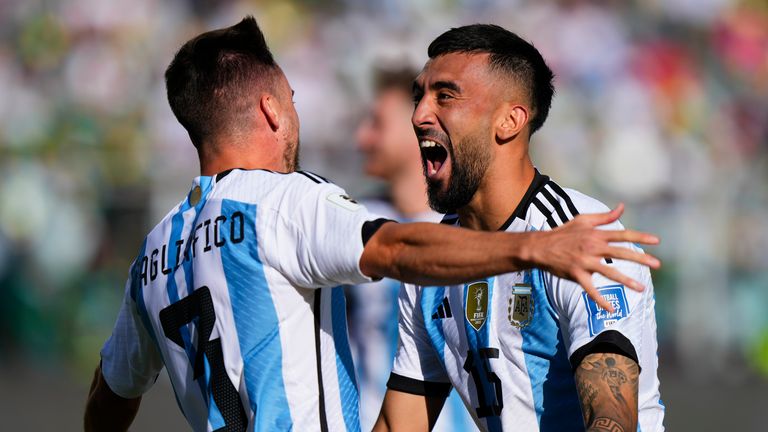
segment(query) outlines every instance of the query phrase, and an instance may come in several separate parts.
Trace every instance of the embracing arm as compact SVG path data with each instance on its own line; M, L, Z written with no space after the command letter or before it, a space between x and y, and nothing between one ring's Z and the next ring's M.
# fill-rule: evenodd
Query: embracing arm
M575 378L587 431L630 432L637 431L638 411L638 388L639 368L637 363L633 360L620 354L604 353L593 353L584 358L576 370Z
M612 306L597 292L592 283L592 273L599 273L619 283L637 290L644 289L641 284L601 261L607 257L638 262L653 268L659 268L660 262L650 255L609 244L615 242L630 242L655 245L659 241L655 236L630 230L609 231L596 229L597 226L608 224L618 219L624 207L620 205L608 213L581 215L553 231L516 233L478 231L428 223L383 224L366 244L360 262L360 267L364 274L375 277L390 277L404 282L422 285L439 285L461 283L493 275L513 272L535 267L548 271L557 276L578 282L602 308L612 311Z
M95 371L93 380L90 389L84 419L84 430L88 432L95 431L126 431L137 414L141 400L141 396L133 399L126 399L119 396L110 389L103 377L100 365Z

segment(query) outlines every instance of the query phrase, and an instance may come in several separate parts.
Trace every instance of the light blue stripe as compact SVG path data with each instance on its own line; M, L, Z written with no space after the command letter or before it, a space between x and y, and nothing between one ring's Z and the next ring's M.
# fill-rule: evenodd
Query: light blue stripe
M386 283L386 288L389 292L390 307L389 318L384 324L385 328L386 339L389 344L389 351L388 364L392 365L397 351L399 336L398 320L399 312L399 301L398 301L401 282L393 279L385 279Z
M284 386L279 323L273 299L269 290L262 263L258 254L258 240L256 229L257 206L230 200L222 200L222 214L230 215L238 211L242 212L244 219L244 241L232 244L230 230L223 230L222 235L227 244L221 248L221 257L244 366L243 372L251 409L254 414L254 431L290 430L293 426Z
M336 354L336 362L342 413L347 431L360 432L359 401L359 396L354 367L347 331L346 304L343 287L334 287L332 291L332 299L331 303L333 336Z
M522 329L522 348L531 385L536 415L542 432L553 431L583 430L583 420L573 374L555 313L547 298L542 272L537 269L525 273L525 283L530 284L532 288L533 312L533 319L530 325Z
M484 359L480 356L479 349L489 347L489 330L492 320L492 304L494 287L496 278L486 279L488 285L487 302L487 310L486 319L480 330L475 330L465 316L463 320L469 349L468 355L473 356L473 361L477 368L481 378L480 388L477 388L478 393L482 391L486 401L490 403L496 400L496 393L493 384L489 381L484 364L489 359ZM502 432L501 420L499 416L488 416L484 418L489 432ZM466 315L468 287L472 284L465 284L463 291L463 303L462 314ZM501 347L493 347L498 349Z
M211 384L211 380L210 365L207 357L203 356L204 365L204 369L206 388L208 396L208 420L210 423L213 430L225 427L226 425L225 421L214 399Z
M154 341L159 353L163 358L163 352L159 344L147 311L143 295L143 287L141 279L142 263L143 259L146 255L146 251L147 237L143 242L138 256L131 270L131 296L136 303L138 312L141 320L144 326ZM175 383L171 379L171 384L174 390L174 396L178 406L186 418L186 413L185 409L179 398ZM165 364L165 359L162 360Z
M445 358L444 354L445 346L445 338L442 320L438 319L435 320L431 319L432 314L436 312L437 308L442 302L445 295L445 287L423 287L421 290L421 299L422 315L424 320L424 324L428 335L434 347L438 353L441 362L445 365Z
M181 268L184 272L187 295L189 295L194 291L191 243L195 232L195 226L201 210L207 201L207 196L211 189L212 183L211 177L200 177L201 200L193 207L189 204L189 198L182 203L177 213L171 219L171 233L168 244L168 267L172 270L167 276L167 291L170 305L180 300L175 275L176 269ZM196 380L208 408L208 419L214 429L220 428L225 425L219 409L213 401L210 390L210 374L206 373L203 380ZM181 263L176 262L176 242L181 239L184 223L184 213L192 209L196 212L188 237L185 241L184 250L179 257ZM194 367L197 353L194 347L188 324L179 328L187 356L190 363ZM207 364L207 359L203 359ZM185 259L188 255L189 259Z

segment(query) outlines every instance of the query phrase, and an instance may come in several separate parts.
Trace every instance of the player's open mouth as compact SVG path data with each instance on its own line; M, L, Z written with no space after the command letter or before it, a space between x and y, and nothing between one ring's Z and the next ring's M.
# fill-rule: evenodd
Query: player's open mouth
M443 145L434 141L423 139L419 143L423 161L424 161L425 171L426 177L432 179L436 177L443 167L447 165L448 157L448 153Z

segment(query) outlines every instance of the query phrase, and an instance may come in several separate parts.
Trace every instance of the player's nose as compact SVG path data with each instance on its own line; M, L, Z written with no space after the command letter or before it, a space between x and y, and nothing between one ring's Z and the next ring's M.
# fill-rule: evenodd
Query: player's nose
M422 97L416 105L411 120L413 125L416 129L434 125L436 124L436 118L433 110L428 100L426 97Z

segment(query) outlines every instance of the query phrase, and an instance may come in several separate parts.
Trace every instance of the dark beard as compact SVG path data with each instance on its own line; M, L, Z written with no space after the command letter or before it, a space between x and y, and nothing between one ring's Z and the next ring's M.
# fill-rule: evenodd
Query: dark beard
M299 157L299 153L300 143L297 137L296 142L287 146L283 156L284 162L287 172L292 172L300 170Z
M450 177L448 186L445 192L441 192L439 183L435 183L427 179L427 189L429 205L435 212L446 214L451 213L469 204L480 185L490 162L490 153L479 140L468 138L460 147L464 150L457 156L452 145L448 146L452 164Z

